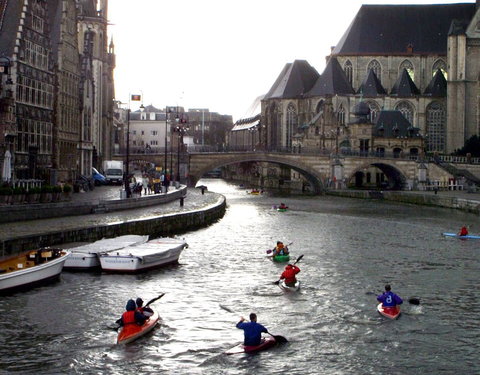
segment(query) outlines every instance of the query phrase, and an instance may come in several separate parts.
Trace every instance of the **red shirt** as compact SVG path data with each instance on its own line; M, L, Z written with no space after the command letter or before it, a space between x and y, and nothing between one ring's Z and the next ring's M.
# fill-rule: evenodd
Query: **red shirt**
M300 270L297 266L293 265L287 265L284 271L281 276L281 279L285 279L286 284L290 283L294 283L296 282L296 278L295 275L300 272Z

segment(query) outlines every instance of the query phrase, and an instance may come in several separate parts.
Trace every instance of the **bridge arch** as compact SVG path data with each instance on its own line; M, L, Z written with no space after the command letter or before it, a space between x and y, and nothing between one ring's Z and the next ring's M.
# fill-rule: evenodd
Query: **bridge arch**
M190 165L189 174L189 186L195 186L199 179L206 173L214 169L229 165L245 162L265 162L288 167L302 174L310 184L313 190L314 194L322 194L325 190L324 182L327 177L305 164L291 159L291 157L284 157L280 154L256 153L247 153L243 155L236 154L231 156L227 156L223 153L216 158L214 155L195 154L195 163ZM203 162L199 159L204 156Z
M353 169L353 170L347 178L347 181L357 178L359 174L364 174L367 169L372 166L377 168L383 172L387 178L389 182L389 187L394 190L401 190L406 185L407 181L406 173L397 166L388 163L384 161L371 161L362 164Z

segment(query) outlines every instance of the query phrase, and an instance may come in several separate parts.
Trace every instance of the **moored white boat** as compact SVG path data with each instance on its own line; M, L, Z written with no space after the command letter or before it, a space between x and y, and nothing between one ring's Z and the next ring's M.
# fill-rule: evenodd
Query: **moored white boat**
M63 268L65 262L70 254L70 252L62 249L46 248L34 250L23 253L4 259L0 261L0 293L2 294L14 292L18 290L25 290L33 287L39 284L43 284L58 278Z
M64 268L71 270L86 270L96 268L100 268L99 253L113 251L125 248L126 247L148 242L148 235L125 235L117 237L99 240L85 245L69 249L72 253L65 263Z
M99 254L99 257L102 270L110 272L118 272L131 273L138 272L178 262L179 257L183 249L188 246L185 240L173 238L159 238L145 243L127 247L123 249Z

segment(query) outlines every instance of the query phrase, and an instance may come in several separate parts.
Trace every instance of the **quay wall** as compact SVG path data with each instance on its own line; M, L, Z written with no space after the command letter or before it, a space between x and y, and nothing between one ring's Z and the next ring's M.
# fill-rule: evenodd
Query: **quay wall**
M417 205L434 206L448 208L457 209L476 214L480 214L480 202L477 200L472 200L451 196L418 193L412 192L390 191L359 191L337 190L335 191L328 191L326 195L364 199L381 199L394 202L414 204Z
M0 256L11 255L43 246L53 246L65 243L76 242L92 242L103 238L107 238L130 234L144 235L148 234L150 238L154 238L179 234L205 227L215 222L224 216L226 209L226 198L218 194L218 198L216 202L204 208L191 211L161 215L156 217L131 220L123 222L105 224L73 229L57 231L54 230L46 233L7 239L0 243Z
M71 216L110 212L114 211L138 208L167 203L186 196L187 192L187 187L183 186L175 191L168 192L167 194L157 194L138 197L133 197L126 199L102 200L88 204L84 203L66 202L61 202L39 203L33 204L29 203L16 205L8 205L0 206L0 223L5 223L19 221L45 219L49 218Z

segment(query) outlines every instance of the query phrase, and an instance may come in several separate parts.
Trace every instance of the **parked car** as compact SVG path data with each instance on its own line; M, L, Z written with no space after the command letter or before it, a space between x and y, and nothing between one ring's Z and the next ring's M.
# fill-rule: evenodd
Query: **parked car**
M96 168L92 167L92 177L94 181L95 185L102 185L106 184L106 180L105 176L98 172L98 171Z

